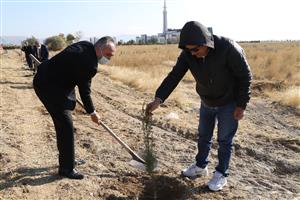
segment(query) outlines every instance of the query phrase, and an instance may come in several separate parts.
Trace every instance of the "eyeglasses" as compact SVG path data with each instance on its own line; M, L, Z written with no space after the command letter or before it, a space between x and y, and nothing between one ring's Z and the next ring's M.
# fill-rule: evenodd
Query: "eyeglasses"
M198 47L190 48L185 48L187 51L192 52L196 52L200 50L198 49L202 46L196 46Z

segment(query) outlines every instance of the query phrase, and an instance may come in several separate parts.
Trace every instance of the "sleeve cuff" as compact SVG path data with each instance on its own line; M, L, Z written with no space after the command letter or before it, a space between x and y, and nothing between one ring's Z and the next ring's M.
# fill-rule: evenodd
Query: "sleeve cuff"
M247 106L247 104L238 103L237 106L238 107L240 107L244 109L245 110Z
M90 115L92 115L96 114L96 110L95 110L91 113L88 114Z
M163 100L161 98L157 97L155 97L155 100L158 100L160 103L161 105L163 102Z

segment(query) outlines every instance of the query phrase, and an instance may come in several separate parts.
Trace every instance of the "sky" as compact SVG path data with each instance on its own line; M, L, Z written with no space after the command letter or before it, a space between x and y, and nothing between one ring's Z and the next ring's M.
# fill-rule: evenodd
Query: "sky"
M100 37L106 35L114 36L118 39L129 38L135 39L134 35L146 34L149 35L155 35L162 32L163 22L163 0L0 0L0 11L1 19L0 32L1 36L19 36L45 38L62 33L66 34L81 31L84 38L95 37ZM214 34L231 38L238 41L245 40L284 40L288 39L295 40L300 40L300 11L300 0L185 0L167 0L168 28L179 29L188 21L198 21L208 27L212 27Z

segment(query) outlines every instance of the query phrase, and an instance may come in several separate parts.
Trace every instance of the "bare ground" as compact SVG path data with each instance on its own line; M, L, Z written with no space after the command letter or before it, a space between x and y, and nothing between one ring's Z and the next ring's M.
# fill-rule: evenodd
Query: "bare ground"
M81 181L60 178L57 174L57 154L55 132L49 115L35 95L32 86L32 72L26 69L18 51L10 51L6 54L1 55L0 106L0 199L120 199L152 199L155 187L158 199L168 200L177 199L300 199L300 129L299 110L281 105L263 96L257 91L248 106L245 118L241 122L235 141L228 186L221 192L211 192L207 189L206 184L210 177L200 178L193 180L180 177L180 171L193 162L197 149L196 142L197 134L199 99L195 93L193 83L182 83L186 89L186 93L193 102L182 109L175 106L175 102L169 101L160 109L156 112L154 124L155 148L159 164L158 172L154 181L144 172L129 166L130 156L103 128L95 126L81 108L77 108L73 113L74 125L76 129L76 157L85 159L87 163L76 168L87 176ZM93 80L93 98L98 111L101 115L104 122L120 136L129 145L141 155L144 149L143 136L141 128L140 114L143 103L151 100L152 94L139 92L120 83L110 79L100 71ZM212 174L217 161L216 149L218 144L214 143L210 158L209 170ZM164 117L171 112L176 113L180 119L168 119Z

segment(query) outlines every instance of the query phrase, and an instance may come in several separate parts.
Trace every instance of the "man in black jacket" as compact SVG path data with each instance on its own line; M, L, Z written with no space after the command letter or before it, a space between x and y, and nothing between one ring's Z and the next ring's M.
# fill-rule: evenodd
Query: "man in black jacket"
M90 95L91 91L91 79L96 75L97 71L98 63L103 64L107 64L109 60L116 53L116 47L114 41L111 37L107 36L100 39L94 45L86 41L82 41L71 45L55 56L39 65L36 75L35 75L33 83L36 94L44 105L51 116L55 126L57 141L57 145L59 152L59 175L73 179L82 179L83 175L75 171L74 166L75 158L73 125L71 111L75 108L76 98L74 88L78 86L80 96L86 111L91 116L91 120L96 123L99 124L100 117L95 109Z
M20 49L25 53L25 58L28 65L29 69L32 69L33 68L32 63L32 61L29 55L32 54L33 54L33 48L32 46L27 43L29 42L25 42L24 46Z
M40 45L41 44L37 41L36 41L34 46L33 49L33 54L41 63L47 60L48 60L49 54L48 49L44 44ZM38 63L34 63L34 73L35 73L37 69Z
M243 49L235 42L227 38L214 35L209 32L207 28L198 22L192 21L185 24L181 31L180 38L179 47L182 51L173 69L163 81L157 90L155 96L155 100L147 105L147 112L150 113L159 107L160 104L165 101L189 69L196 81L196 92L200 95L201 101L200 116L198 132L198 153L196 156L196 162L182 171L182 175L192 178L203 175L208 175L207 165L209 152L211 148L213 132L216 119L218 122L218 129L217 140L219 145L218 152L218 158L219 162L212 178L208 183L208 187L214 191L221 190L227 183L228 170L232 149L233 139L238 127L238 122L243 116L247 104L250 98L250 85L252 78L249 65L247 63Z
M48 49L43 43L42 45L37 41L36 41L34 46L33 49L33 54L40 62L44 62L44 61L48 60L49 54Z

